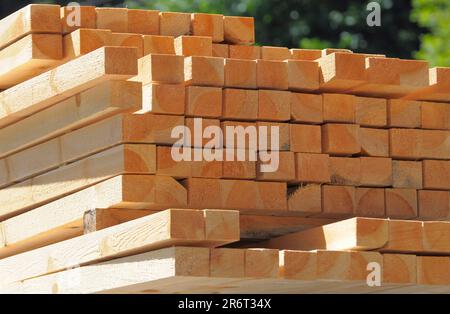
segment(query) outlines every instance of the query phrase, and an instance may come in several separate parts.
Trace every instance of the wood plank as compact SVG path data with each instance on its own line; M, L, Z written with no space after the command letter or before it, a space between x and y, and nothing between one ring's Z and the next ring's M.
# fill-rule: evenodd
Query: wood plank
M295 154L292 152L279 152L278 157L278 167L276 171L272 172L262 172L261 169L262 165L270 163L259 160L257 166L257 180L260 181L285 182L291 182L295 181L296 177L295 169L296 165L295 160Z
M256 60L261 59L261 47L259 46L249 46L233 45L229 45L229 57L235 59Z
M315 153L319 154L322 153L322 131L320 126L312 125L294 124L290 124L290 151L298 153Z
M385 189L386 205L386 217L394 219L413 219L417 218L418 214L417 199L417 191L414 189Z
M425 220L449 220L450 216L450 192L446 191L426 191L422 190L418 192L418 202L419 218Z
M323 124L323 98L321 95L298 93L291 93L291 121L295 122L315 124Z
M450 248L448 240L448 231L450 227L450 222L427 222L392 220L365 218L354 218L344 221L342 221L319 227L313 228L271 239L261 244L265 247L280 249L313 251L311 250L333 250L376 251L384 253L416 254L425 255L450 255Z
M322 197L321 186L317 184L310 184L305 186L300 186L290 187L288 190L288 210L302 216L309 217L322 212Z
M388 110L387 112L388 124L390 127L403 128L421 128L421 103L416 101L412 101L396 99L388 100Z
M422 164L423 164L423 185L424 189L446 190L450 190L450 161L426 160L424 160Z
M330 158L330 169L331 183L335 185L344 185L359 186L361 181L361 176L362 172L361 167L361 160L362 159L358 158L331 157Z
M96 13L95 6L66 6L60 8L60 17L62 28L62 34L67 34L77 30L81 28L86 29L96 29Z
M212 57L212 41L211 37L199 36L180 36L175 39L175 51L177 55L186 56L207 56Z
M160 27L159 12L158 10L146 10L132 9L128 9L128 23L127 32L132 33L146 35L159 35L160 31Z
M365 64L366 57L363 55L337 52L322 57L318 60L321 72L320 73L320 90L324 92L343 92L356 87L364 83L366 79Z
M3 65L0 71L0 89L7 89L17 84L40 74L59 63L63 56L62 41L62 36L58 34L30 34L0 51L0 59Z
M288 67L287 63L280 61L257 60L257 85L259 89L287 90L288 90L289 86L289 82Z
M337 123L346 123L353 124L355 123L356 101L356 97L352 95L338 94L323 94L323 116L324 122Z
M204 36L211 37L214 43L220 43L224 41L224 19L223 15L217 14L192 13L191 18L191 25L192 35L197 36Z
M240 223L240 227L241 239L258 240L262 240L281 235L323 225L329 223L334 222L334 220L326 219L306 218L295 216L280 216L249 214L241 213L239 217ZM125 222L143 217L158 212L150 209L130 209L104 208L87 211L84 215L83 225L79 220L73 222L78 224L78 231L84 228L85 233L93 232L105 229Z
M285 183L265 182L257 182L245 180L227 180L209 179L189 178L183 183L188 192L189 208L202 208L207 207L221 209L232 209L246 211L257 211L278 212L287 210L286 198L287 192L287 187ZM247 198L243 196L251 192L252 198Z
M191 30L191 14L186 13L172 12L160 12L160 35L167 36L172 36L176 37L184 35L189 35Z
M383 218L386 217L385 198L385 193L384 189L374 188L356 188L355 201L356 202L354 215L357 217Z
M450 68L446 67L434 67L429 70L429 81L426 86L408 95L407 98L413 100L435 101L442 102L450 102L450 94L448 91L450 87L449 79L450 73Z
M150 215L154 211L169 208L184 208L187 204L186 191L179 183L170 177L152 176L125 175L115 177L75 193L71 194L22 214L3 221L0 225L4 232L3 243L0 243L0 257L6 257L26 251L32 248L36 248L65 240L83 234L84 229L83 214L95 208L107 208L112 207L129 210L144 209L151 209ZM146 215L133 217L138 218Z
M429 75L428 62L417 60L404 60L392 58L387 58L367 57L365 73L367 81L363 85L353 88L351 92L358 95L380 97L400 98L427 86L429 82Z
M9 156L0 160L0 187L32 177L58 167L64 164L70 163L85 157L117 145L127 143L161 144L169 145L175 141L170 137L172 128L185 124L183 117L169 116L162 115L156 116L148 114L138 115L125 114L111 117L76 130L51 140ZM87 137L90 141L84 141ZM33 159L33 163L28 162Z
M448 105L442 103L430 102L422 102L421 107L421 124L422 128L427 129L431 129L450 130L450 109Z
M290 115L291 97L290 92L286 91L266 90L258 90L258 120L262 121L285 122L290 121Z
M125 144L88 157L87 158L27 180L4 189L0 191L0 198L4 200L8 205L3 207L0 212L1 218L7 218L11 216L39 206L68 194L72 193L118 175L127 174L156 174L156 149L154 145L142 144Z
M4 157L24 149L43 142L70 131L118 113L133 112L141 109L142 103L142 91L141 84L136 82L116 81L107 81L94 87L75 95L60 102L33 115L5 127L0 130L0 156ZM58 120L53 118L58 116Z
M219 118L222 114L223 93L221 88L215 87L193 86L188 86L186 89L186 116L189 117L215 118Z
M183 65L184 58L180 56L165 54L149 54L138 60L138 69L139 73L135 80L142 82L144 86L151 83L174 84L179 84L184 82L184 63Z
M404 161L394 160L392 165L393 175L393 188L399 188L422 189L423 185L422 166L422 162L410 161Z
M326 124L322 126L322 151L327 154L339 156L350 156L361 152L360 134L360 129L359 125L349 124Z
M111 30L95 29L78 29L63 37L64 62L67 62L78 57L89 53L104 46L108 45L108 43L112 34Z
M390 149L391 157L397 159L419 160L426 159L441 159L446 160L450 159L450 135L448 131L415 129L390 129Z
M323 208L322 212L316 217L333 218L337 219L353 217L356 210L356 188L352 186L339 186L324 185L322 188L322 204Z
M375 250L383 247L389 242L389 226L388 221L379 219L365 218L353 218L351 219L295 233L277 238L272 239L264 243L266 247L290 250L303 250L307 251L316 250Z
M46 108L56 103L107 80L114 80L127 79L137 74L137 52L135 48L110 47L103 47L77 59L69 62L0 93L0 102L1 106L0 117L0 126L2 127L17 121Z
M221 44L213 43L212 50L213 48L212 55L214 57L229 58L229 45L227 44Z
M233 225L239 225L238 216L232 212L227 212L234 218L229 217L221 223L213 222L207 219L204 212L194 210L168 210L96 232L0 260L0 272L2 276L2 285L63 270L67 268L84 265L115 258L173 246L192 245L210 247L220 246L235 241L239 241L239 234L221 234L221 231L211 237L205 230L215 225L222 227L218 230L225 230ZM231 228L234 232L237 228Z
M108 29L113 32L122 33L128 33L128 8L110 8L96 7L96 25L98 29Z
M259 94L258 91L250 90L236 89L227 88L223 90L223 103L222 118L228 120L237 120L252 121L256 121L258 117L258 98ZM227 74L225 77L227 78Z
M256 61L252 60L236 59L231 59L227 58L224 62L225 87L230 87L252 89L256 89L257 85L257 66Z
M280 61L284 61L288 59L290 59L290 52L288 48L286 47L263 46L262 46L261 49L261 59L265 60Z
M328 183L331 181L330 172L330 160L329 155L323 154L318 154L300 153L296 155L296 181L302 183L317 183L319 184Z
M385 99L362 97L356 97L355 110L355 123L361 126L374 127L385 127L387 124L387 102Z
M223 22L224 26L224 41L230 44L245 45L253 45L255 42L255 35L254 18L250 17L242 17L228 16L224 16Z
M366 128L360 128L359 135L361 146L361 156L378 157L389 157L389 130L378 129Z
M60 12L60 5L31 4L11 14L0 21L0 50L17 40L31 33L61 33Z
M384 254L369 252L347 252L325 251L314 252L290 251L219 249L174 247L122 258L27 280L2 287L2 293L24 292L31 293L147 293L151 294L170 293L204 293L211 294L234 293L244 293L248 291L296 294L327 293L397 293L403 291L448 293L447 280L434 281L437 274L431 269L435 266L444 266L448 261L437 258L425 258L416 264L416 256ZM263 271L262 277L250 277L253 269L245 263L246 257L257 253L267 267L279 268L279 275L275 277L267 270ZM368 287L366 277L368 273L365 267L374 261L383 267L382 287ZM420 270L422 284L417 283L416 269ZM127 274L126 279L119 274ZM274 252L280 255L275 259ZM272 265L277 261L278 267Z
M220 87L224 86L224 61L222 58L212 57L194 56L184 58L184 81L187 85L204 86L216 87Z
M170 84L150 84L143 86L142 91L143 102L142 107L142 112L165 115L183 115L185 111L186 88L182 85Z
M89 265L24 281L2 286L1 291L7 293L18 291L33 293L59 293L63 294L74 293L82 293L86 294L99 293L108 290L112 293L119 291L131 293L137 292L141 289L150 293L156 293L164 288L164 278L171 278L180 285L187 281L175 278L179 276L189 278L189 281L208 276L210 271L210 250L206 248L173 247L145 253L129 257L125 257L93 265ZM127 273L127 279L117 275ZM92 277L99 276L98 280L93 281ZM158 287L147 282L156 282ZM133 289L134 284L141 288ZM77 279L73 285L75 275Z
M143 37L144 50L143 51L144 56L152 53L157 54L170 54L175 55L174 41L174 37L170 36L145 35Z

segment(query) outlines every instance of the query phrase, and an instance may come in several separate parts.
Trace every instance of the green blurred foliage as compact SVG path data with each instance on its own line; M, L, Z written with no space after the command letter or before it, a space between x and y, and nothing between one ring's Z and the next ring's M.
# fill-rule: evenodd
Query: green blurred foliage
M450 0L413 0L412 20L417 22L420 26L428 28L430 33L421 35L421 46L419 51L414 54L416 58L429 60L433 65L446 66L450 66Z
M382 8L381 15L382 27L369 27L366 22L367 15L371 12L367 10L367 4L371 1L343 0L288 0L143 0L129 0L125 2L130 8L137 7L157 9L168 11L218 13L229 15L255 16L257 44L266 45L286 46L292 48L323 48L328 47L345 48L360 52L373 53L382 53L392 57L411 58L413 52L419 49L420 44L419 37L425 30L421 28L410 20L411 1L405 0L378 0Z

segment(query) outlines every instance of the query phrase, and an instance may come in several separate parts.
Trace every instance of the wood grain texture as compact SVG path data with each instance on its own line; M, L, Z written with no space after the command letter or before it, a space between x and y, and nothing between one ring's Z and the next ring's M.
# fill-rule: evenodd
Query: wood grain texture
M107 80L114 80L127 79L137 74L137 51L133 48L111 47L103 47L77 59L62 65L53 70L42 74L0 93L0 104L2 105L0 110L0 126L4 126L10 124L48 107L80 92Z
M3 65L0 70L0 89L7 89L17 84L40 74L57 65L63 57L62 40L62 36L58 34L30 34L0 51L0 59Z
M10 216L39 206L68 194L87 187L104 180L123 174L154 174L156 171L156 151L155 146L142 144L126 144L126 145L115 147L108 150L91 156L84 159L19 183L4 189L0 191L0 198L4 200L9 205L3 207L0 213L2 218L6 218Z
M36 4L31 4L11 14L0 21L0 49L1 49L9 45L15 41L31 33L61 33L60 12L60 6L56 5Z
M141 109L142 99L142 89L140 84L136 82L116 81L107 81L94 87L75 95L60 102L33 115L5 127L0 130L0 156L4 157L12 154L73 130L118 113L133 112ZM53 118L58 116L58 120Z
M138 209L151 209L150 213L168 208L185 208L187 204L186 191L178 182L169 177L153 176L125 175L112 178L75 193L71 194L22 214L3 221L0 225L4 232L4 238L0 250L0 257L9 256L29 250L65 240L82 234L87 229L84 225L83 216L86 212L96 208L105 208L114 207L120 210L124 209L134 211ZM140 215L133 218L135 219L145 215Z
M0 273L2 273L2 285L16 281L62 270L69 267L107 260L123 256L137 254L166 247L181 245L213 246L218 246L238 240L240 235L234 233L232 241L226 233L225 238L219 241L220 230L212 240L207 237L206 228L212 228L211 223L201 211L183 210L167 210L94 233L89 234L45 247L3 259L0 263ZM232 219L223 221L219 226L231 223L239 226L238 216L231 212L224 216L233 215ZM13 271L10 265L15 265L14 269L21 271Z

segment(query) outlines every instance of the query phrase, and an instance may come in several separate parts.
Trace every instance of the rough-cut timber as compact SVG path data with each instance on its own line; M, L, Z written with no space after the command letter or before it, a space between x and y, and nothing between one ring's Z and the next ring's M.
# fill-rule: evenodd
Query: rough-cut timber
M137 52L135 48L110 47L103 47L77 59L60 66L55 69L28 80L0 93L0 126L4 126L12 123L63 100L106 80L128 79L137 74Z
M31 4L6 17L0 21L0 50L17 40L31 33L61 33L60 12L60 6L56 5L36 4Z

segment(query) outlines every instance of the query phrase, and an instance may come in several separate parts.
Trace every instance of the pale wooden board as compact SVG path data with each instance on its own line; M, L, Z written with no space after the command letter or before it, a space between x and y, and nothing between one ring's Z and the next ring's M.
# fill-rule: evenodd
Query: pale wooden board
M0 93L0 128L17 121L57 103L82 91L90 88L106 80L112 80L129 79L137 74L137 52L135 48L113 47L102 47L88 54L42 74Z
M61 33L62 28L60 21L60 5L31 4L19 10L0 20L0 49L1 49L19 39L31 33Z
M62 40L62 36L58 34L31 34L27 36L0 51L0 61L3 65L0 69L0 89L7 89L17 84L40 74L55 66L60 63L63 56Z
M119 144L130 143L143 143L168 145L176 140L170 138L171 131L174 127L184 125L184 117L145 114L141 115L121 114L91 124L11 155L0 160L0 187L4 187L53 169L67 163L75 161ZM81 107L73 105L71 111L65 112L63 108L59 109L55 106L41 112L32 117L31 121L45 112L60 114L63 121L49 119L45 124L32 124L32 132L26 132L23 137L32 138L42 133L49 132L59 124L63 125L72 121L71 128L64 127L61 131L67 131L79 126L78 123L95 121L104 117L103 114L112 115L114 111L101 112L85 119L77 120L80 114L84 115L96 110L97 105L102 107L113 99L88 103L87 109L80 111ZM119 82L109 82L110 86L116 86L115 91L128 98L128 101L120 102L121 97L115 98L119 101L118 105L125 104L133 104L134 95L128 95ZM10 127L17 130L18 134L23 134L22 129L16 127L29 120L25 119ZM49 134L55 135L62 132L58 131ZM9 128L0 130L0 135ZM0 142L0 144L9 145L9 142ZM126 82L124 84L135 84L132 82ZM18 138L19 144L23 138ZM101 90L97 95L101 96ZM84 140L89 137L89 141ZM28 162L32 159L33 163ZM71 115L75 117L70 119Z
M168 177L126 175L112 178L80 191L61 198L57 200L1 222L0 227L3 231L0 246L0 258L2 258L61 241L83 234L83 215L87 211L97 208L119 207L123 209L140 209L151 208L159 210L170 208L185 208L187 203L187 194L184 188L172 178ZM142 215L132 217L136 219L142 217Z
M115 114L140 110L142 102L142 89L140 84L135 82L119 81L106 81L90 89L77 94L20 121L0 129L0 156L4 157L24 149L35 145L81 127L100 120ZM18 176L12 175L11 180L18 180Z
M428 62L417 60L404 60L392 58L384 58L368 57L366 60L366 67L365 72L366 78L366 82L360 86L351 89L351 93L358 95L379 97L392 98L400 98L415 92L428 86L429 82L429 73Z
M0 260L0 272L1 276L0 287L13 282L64 270L65 269L107 260L115 258L173 246L199 246L212 247L221 246L239 240L239 224L238 212L183 210L169 210L152 215L97 232L72 239ZM210 214L220 217L211 219Z
M155 174L156 170L156 147L153 145L141 144L126 144L112 148L76 162L51 171L1 190L0 195L1 202L8 205L2 206L0 213L0 219L7 218L28 210L37 207L46 203L113 177L118 175L129 174Z
M344 221L338 222L328 225L294 233L277 238L272 239L264 243L264 247L281 249L312 250L319 250L323 249L332 250L346 250L369 251L374 250L386 253L418 254L423 255L450 255L450 247L448 243L449 238L450 222L427 222L391 220L364 218L354 218Z
M171 293L197 294L201 293L216 294L233 294L287 293L291 294L342 293L358 294L363 293L381 293L388 294L409 291L413 293L450 293L449 287L441 284L417 284L415 261L410 265L396 263L397 259L387 258L378 253L366 252L350 252L328 251L311 252L293 251L249 250L172 247L92 265L84 266L49 275L4 285L0 289L1 293L42 293L67 294L82 293L86 294L103 293L121 294L128 293L144 293L148 294ZM368 287L366 279L368 274L367 263L375 261L380 264L382 271L403 273L407 276L397 276L394 280L386 281L384 273L380 287ZM249 263L247 259L259 261L259 265ZM430 261L427 268L434 266L434 261ZM258 269L255 274L255 265Z

